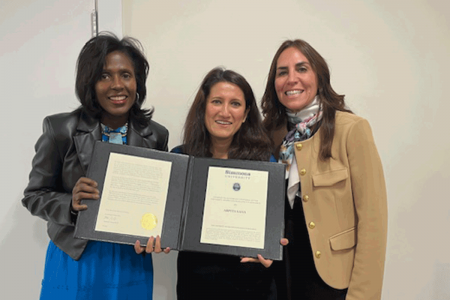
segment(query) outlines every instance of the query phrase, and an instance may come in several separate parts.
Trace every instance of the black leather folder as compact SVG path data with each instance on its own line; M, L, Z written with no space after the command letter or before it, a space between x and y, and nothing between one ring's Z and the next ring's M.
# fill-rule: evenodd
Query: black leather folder
M282 260L282 248L280 241L284 234L285 168L283 164L267 162L242 160L201 158L180 154L169 153L145 148L98 142L94 145L92 159L86 176L97 181L100 192L100 200L83 200L88 205L88 209L79 213L74 236L78 238L134 245L136 240L140 240L141 244L145 245L151 233L147 236L139 236L99 231L95 230L102 194L110 153L116 153L172 162L161 236L162 248L169 247L173 250L202 252L226 254L230 255L255 257L259 254L268 259ZM236 246L201 243L201 233L206 192L208 181L208 172L210 167L228 168L263 171L268 171L268 181L264 245L264 249Z

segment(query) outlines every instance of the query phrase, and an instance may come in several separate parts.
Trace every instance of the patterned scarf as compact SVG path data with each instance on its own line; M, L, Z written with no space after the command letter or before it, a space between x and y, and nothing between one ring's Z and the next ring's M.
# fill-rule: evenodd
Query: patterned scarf
M287 134L284 139L280 149L279 158L279 162L286 164L286 180L289 176L289 172L294 159L295 158L294 143L305 140L311 137L312 133L311 127L315 124L320 120L322 116L322 112L319 107L317 96L311 103L301 111L297 113L294 113L288 110L286 111L288 118L289 123L293 128Z
M291 208L293 208L296 194L301 197L300 184L300 179L295 157L294 145L296 142L305 140L311 137L313 133L311 127L321 119L322 115L319 105L317 95L311 104L310 104L297 114L287 110L287 114L289 123L289 128L293 127L285 137L280 149L279 162L286 164L287 193L286 195Z
M128 122L125 125L114 130L103 124L101 124L102 132L102 140L103 142L107 142L115 144L127 144L127 140Z

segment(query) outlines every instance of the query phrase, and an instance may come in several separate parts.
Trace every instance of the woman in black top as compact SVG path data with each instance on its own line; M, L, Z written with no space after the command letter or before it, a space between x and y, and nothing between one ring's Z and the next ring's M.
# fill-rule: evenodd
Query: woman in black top
M208 73L203 81L187 117L184 130L183 145L173 149L172 152L189 154L198 157L209 157L221 159L239 159L268 161L271 157L271 142L267 136L261 124L261 119L251 87L242 76L230 70L215 68ZM264 264L257 263L242 263L248 260L232 256L191 252L184 251L179 253L178 260L178 274L177 291L178 299L268 299L270 295L270 287L272 280L272 275L269 267L272 262L259 258Z

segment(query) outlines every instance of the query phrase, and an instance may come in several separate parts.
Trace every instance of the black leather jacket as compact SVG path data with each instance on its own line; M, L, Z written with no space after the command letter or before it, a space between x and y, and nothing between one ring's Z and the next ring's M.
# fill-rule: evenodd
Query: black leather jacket
M95 142L101 140L101 127L98 119L93 118L78 110L68 113L58 114L46 117L43 122L43 133L36 143L35 148L36 153L33 159L28 185L24 192L23 204L31 213L48 221L47 226L48 235L55 245L77 261L81 256L88 242L87 240L75 239L73 235L75 227L72 221L70 211L72 196L72 190L79 178L85 176L89 165L93 148ZM129 145L151 148L166 151L168 150L168 132L166 128L153 121L147 127L143 128L130 119L127 140Z

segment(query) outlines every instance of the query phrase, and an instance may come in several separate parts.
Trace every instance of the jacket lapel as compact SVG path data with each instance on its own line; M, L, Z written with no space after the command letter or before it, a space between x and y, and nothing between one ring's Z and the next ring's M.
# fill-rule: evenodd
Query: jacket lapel
M151 148L156 148L156 143L157 142L152 139L150 139L150 137L153 133L149 125L143 128L133 121L130 121L129 124L128 137L127 137L129 145L133 146Z
M101 131L100 126L98 120L89 116L82 112L81 112L77 128L77 132L73 138L77 152L78 157L81 165L85 175L91 159L92 152L95 142L101 140Z
M98 120L89 116L82 112L81 111L79 122L77 128L77 132L73 138L77 152L77 154L84 172L86 174L89 164L91 160L92 152L95 142L101 141L101 131L100 124ZM149 138L153 133L149 125L143 128L134 122L132 120L129 124L128 136L127 137L129 145L140 147L152 148L156 148L156 141Z

